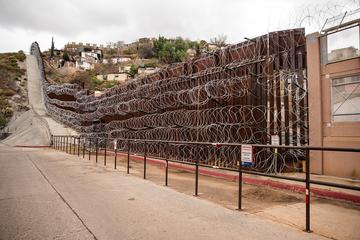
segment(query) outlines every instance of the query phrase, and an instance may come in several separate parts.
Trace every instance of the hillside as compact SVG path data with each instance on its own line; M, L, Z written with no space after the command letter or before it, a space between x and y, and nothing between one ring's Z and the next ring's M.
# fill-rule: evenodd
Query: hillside
M126 81L142 75L146 75L147 69L153 69L149 71L154 71L169 64L190 60L208 51L212 50L211 46L216 48L216 46L209 44L205 41L193 41L179 37L170 39L160 36L157 38L142 38L135 42L127 44L116 45L105 47L92 44L74 43L69 43L64 46L64 49L56 49L53 47L48 51L43 51L43 57L45 65L45 70L48 80L55 83L76 83L92 92L97 90L102 91L119 84L125 80L121 81L107 79L105 80L98 76L112 74L122 74ZM97 55L96 60L89 61L87 57L82 55L86 52ZM90 66L82 67L81 64L87 60Z
M28 110L26 83L27 80L25 74L26 71L24 62L25 58L24 52L20 51L17 53L1 53L0 56L0 131L3 129L13 116L20 112Z

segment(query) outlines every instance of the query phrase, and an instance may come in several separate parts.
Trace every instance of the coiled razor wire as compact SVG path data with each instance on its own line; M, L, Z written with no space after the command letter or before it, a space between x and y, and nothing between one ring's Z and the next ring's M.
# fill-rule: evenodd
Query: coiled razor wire
M162 141L174 141L254 144L271 144L273 138L277 136L281 144L296 145L304 145L308 143L307 96L305 37L303 28L270 33L245 42L233 45L205 54L194 60L170 65L155 73L120 84L104 92L101 96L87 95L87 91L76 84L66 84L58 85L49 83L46 78L40 48L36 42L31 45L31 52L37 59L41 75L43 95L47 111L54 119L73 128L82 135L91 138L116 138L118 149L126 151L129 146L132 152L145 152L144 140L162 140L157 142L147 142L147 153L155 157L168 157L181 161L197 161L201 163L220 167L237 168L242 155L240 147L207 144L167 143ZM251 168L258 171L277 173L287 170L297 170L298 162L305 158L305 152L298 150L285 150L277 151L267 148L255 149L254 160ZM129 143L125 139L139 139ZM98 143L103 144L103 139Z

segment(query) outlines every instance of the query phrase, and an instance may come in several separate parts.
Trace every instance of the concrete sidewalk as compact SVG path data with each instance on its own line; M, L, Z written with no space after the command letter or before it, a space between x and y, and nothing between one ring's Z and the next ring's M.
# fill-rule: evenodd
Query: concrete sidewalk
M76 157L46 149L31 149L0 147L0 239L149 239L326 239L318 235L305 233L299 230L264 220L259 217L242 212L233 211L207 201L192 197L138 178L126 174L122 171L115 171L97 166L93 163L85 161L79 161Z

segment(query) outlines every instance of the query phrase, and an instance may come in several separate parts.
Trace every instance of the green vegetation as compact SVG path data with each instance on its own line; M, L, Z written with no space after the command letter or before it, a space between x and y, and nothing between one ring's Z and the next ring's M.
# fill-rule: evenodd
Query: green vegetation
M131 55L136 54L136 50L132 48L127 48L129 49L126 49L122 52L127 55Z
M133 64L134 65L131 65L130 69L129 74L133 79L138 72L138 66L137 66Z
M25 59L25 55L23 51L20 51L16 53L4 53L0 54L0 129L4 128L10 119L13 113L13 110L9 102L9 99L18 92L19 88L18 89L17 83L20 79L20 77L26 72L18 67L18 62L23 62Z
M70 59L69 54L65 51L64 50L63 56L63 60L66 61L70 61Z
M189 49L199 50L199 43L195 41L185 40L180 37L178 37L175 39L168 39L162 36L159 36L154 42L154 55L158 58L160 62L167 63L174 63L184 61L186 57L186 51Z
M115 86L115 84L116 86L118 82L115 80L109 80L111 81L106 81L105 86L105 88L111 88Z
M54 48L55 50L54 44L54 40L52 36L51 48L50 51L50 57L53 58L54 56Z
M0 96L0 129L3 129L6 125L12 116L13 112L12 108L10 104L7 99L3 96Z

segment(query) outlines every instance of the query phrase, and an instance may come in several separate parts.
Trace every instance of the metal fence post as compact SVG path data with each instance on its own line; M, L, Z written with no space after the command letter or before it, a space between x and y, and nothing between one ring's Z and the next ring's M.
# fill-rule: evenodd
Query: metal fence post
M89 138L89 148L88 152L89 156L88 155L88 160L91 160L91 138Z
M98 138L96 138L95 146L96 160L96 164L98 161Z
M311 232L310 225L310 159L309 150L306 150L306 167L305 165L306 171L306 187L305 191L306 199L306 227L305 231L307 232Z
M240 158L238 172L238 209L236 210L242 210L242 179L243 181L242 176L242 163L241 150L242 146L240 146Z
M84 137L82 141L83 147L83 158L85 158L85 150L86 138Z
M78 154L78 158L80 155L80 137L77 138L78 148L78 153L77 151Z
M129 174L130 162L130 140L128 140L128 144L127 159L127 174Z
M195 168L195 195L193 196L198 196L198 186L199 170L199 161L197 158Z
M146 171L147 157L147 143L145 140L144 145L144 165L143 178L146 179Z
M107 148L106 150L107 146L107 138L105 138L104 147L104 166L106 166L106 160Z
M169 163L168 159L169 157L166 150L166 155L165 159L166 163L165 170L165 186L168 186L168 163L169 165L168 161ZM167 149L169 152L169 143L167 143Z
M114 164L114 169L118 168L117 167L117 148L115 148L114 152L115 150Z
M69 141L68 140L68 136L66 136L66 153L68 153L68 147Z
M73 153L75 156L76 152L76 139L74 135L73 140L74 151Z

